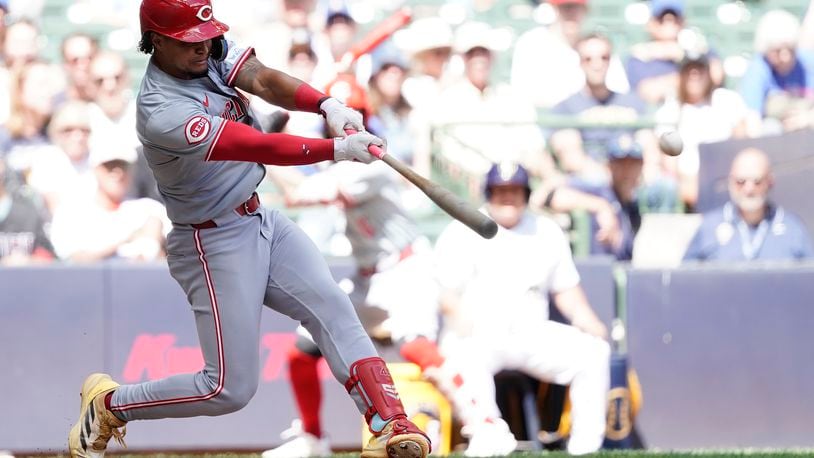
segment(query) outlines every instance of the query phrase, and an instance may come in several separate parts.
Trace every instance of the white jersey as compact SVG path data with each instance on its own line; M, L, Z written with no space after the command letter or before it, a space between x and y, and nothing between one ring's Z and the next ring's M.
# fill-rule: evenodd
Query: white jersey
M436 274L442 289L456 291L461 294L462 305L473 325L473 334L487 336L534 328L548 319L548 294L569 289L579 284L579 276L573 261L567 240L561 228L549 218L526 212L517 226L511 229L500 227L495 237L489 240L483 239L460 222L452 222L440 235L436 244Z
M208 76L187 80L177 79L159 69L150 61L138 95L137 133L144 146L144 154L150 167L153 171L169 217L174 223L185 224L200 223L228 213L250 197L265 175L265 169L261 164L236 161L206 161L227 120L243 123L259 129L259 125L250 112L248 99L233 87L239 69L253 52L253 48L237 48L230 41L227 57L220 62L210 58Z

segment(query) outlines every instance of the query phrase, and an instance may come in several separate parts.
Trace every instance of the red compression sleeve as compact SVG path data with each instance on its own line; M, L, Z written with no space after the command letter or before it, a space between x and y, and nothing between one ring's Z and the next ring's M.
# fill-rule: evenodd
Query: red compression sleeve
M318 113L320 112L320 106L323 100L327 98L327 96L306 83L301 83L297 88L294 95L295 106L298 110L307 112Z
M278 133L265 134L247 125L238 122L224 121L210 147L206 160L258 162L271 165L303 165L334 159L334 139L316 139Z

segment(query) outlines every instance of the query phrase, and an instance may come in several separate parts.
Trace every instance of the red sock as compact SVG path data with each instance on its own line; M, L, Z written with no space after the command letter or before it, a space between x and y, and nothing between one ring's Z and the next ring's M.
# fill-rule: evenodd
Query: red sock
M404 343L401 347L400 352L403 358L419 366L423 371L428 367L439 367L443 364L444 360L440 353L436 344L425 337L419 337L411 341Z
M114 391L110 391L110 392L106 394L104 398L104 402L105 408L109 411L118 419L122 421L126 421L125 419L121 418L120 414L116 412L111 410L111 406L112 398Z
M293 347L288 356L291 386L303 424L304 431L317 437L321 437L320 412L322 391L317 369L318 362L322 358L309 355Z

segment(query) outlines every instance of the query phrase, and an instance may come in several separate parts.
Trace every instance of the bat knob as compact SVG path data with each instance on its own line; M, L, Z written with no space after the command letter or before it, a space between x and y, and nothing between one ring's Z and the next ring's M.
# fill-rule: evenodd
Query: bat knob
M478 232L481 236L487 239L490 239L494 237L498 231L498 227L496 223L491 219L486 219L480 226Z

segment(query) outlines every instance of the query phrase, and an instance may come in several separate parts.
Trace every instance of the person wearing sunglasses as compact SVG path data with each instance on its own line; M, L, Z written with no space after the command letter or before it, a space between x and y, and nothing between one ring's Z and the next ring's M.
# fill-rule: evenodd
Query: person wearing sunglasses
M814 246L809 232L798 217L770 200L769 194L774 182L770 161L766 153L755 148L747 148L737 154L732 163L728 180L730 200L721 207L705 214L684 255L684 260L713 261L796 260L814 257Z
M93 130L117 135L121 140L134 148L140 145L134 127L136 123L136 106L127 64L124 58L121 54L111 51L100 51L91 61L89 71L89 79L90 89L93 101L89 107Z

